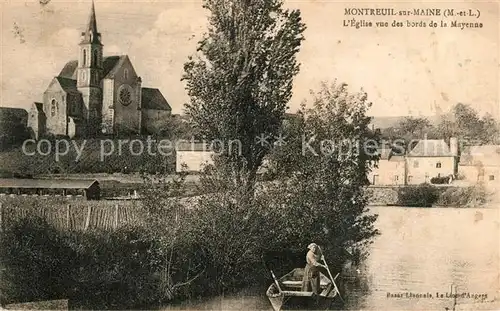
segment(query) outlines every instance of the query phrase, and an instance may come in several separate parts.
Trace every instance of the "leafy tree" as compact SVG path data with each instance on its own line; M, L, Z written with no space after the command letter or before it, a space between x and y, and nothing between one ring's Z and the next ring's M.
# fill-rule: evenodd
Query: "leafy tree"
M459 103L453 107L450 114L443 117L438 126L437 130L441 137L445 139L452 137L456 137L463 141L468 141L468 144L484 144L495 143L498 138L499 130L499 123L489 114L487 114L481 118L476 110L469 105Z
M210 11L208 34L199 43L198 50L201 54L187 62L183 79L187 81L187 90L191 100L186 106L186 112L196 129L209 140L219 139L227 145L236 140L241 143L241 150L230 152L227 146L221 154L232 173L235 184L242 186L249 191L253 190L257 172L270 148L279 129L289 100L292 94L292 82L299 69L296 57L303 39L304 25L299 11L283 9L283 0L209 0L204 2L204 7ZM268 144L259 143L255 138L260 136L268 138Z
M276 218L284 221L297 218L301 221L293 226L294 243L290 243L290 232L284 231L283 243L289 243L287 247L299 247L306 239L318 241L326 246L328 250L342 262L342 249L353 246L359 250L359 254L366 255L365 245L379 232L373 226L377 216L367 214L367 195L364 188L368 183L367 174L378 160L378 156L375 152L381 141L380 133L369 129L370 118L366 116L366 111L371 104L367 100L367 93L349 93L346 84L336 82L329 85L324 84L321 90L315 95L311 108L302 107L299 113L303 120L297 124L299 136L290 137L285 145L278 146L273 161L279 162L277 166L289 174L277 175L279 182L269 189L269 201L280 207L277 213L284 216Z
M500 130L500 123L490 114L485 114L481 120L482 126L482 133L481 138L483 142L487 143L496 144L499 142Z
M195 129L190 124L188 119L184 116L174 116L176 117L171 117L166 120L165 121L158 135L160 137L169 139L173 141L180 139L185 140L189 140L193 139L197 140L202 138L201 134Z
M413 117L409 116L404 118L399 124L399 127L403 135L408 135L413 138L418 137L423 138L425 131L431 128L431 124L427 118L423 117Z

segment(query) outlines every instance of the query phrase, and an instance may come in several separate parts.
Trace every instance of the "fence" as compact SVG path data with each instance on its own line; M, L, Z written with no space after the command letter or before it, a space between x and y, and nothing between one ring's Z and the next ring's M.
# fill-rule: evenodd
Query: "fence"
M27 206L21 206L17 204L7 204L4 202L0 202L0 229L4 230L11 224L20 219L31 216L37 216L43 218L49 223L57 228L67 230L88 230L92 229L113 230L126 225L139 225L143 223L143 216L144 212L139 204L122 202L121 204L71 204L61 205L57 204L42 206L40 204Z
M68 230L88 230L92 229L101 230L114 230L123 226L130 225L147 225L145 214L147 211L143 207L142 200L111 200L93 201L79 200L74 198L56 197L6 197L0 198L0 230L5 229L11 224L22 218L33 216L37 216L43 218L50 224L59 229ZM175 212L175 219L177 220L185 214L202 196L192 196L194 197L171 198L171 200L178 200L179 205ZM158 204L164 204L159 201Z

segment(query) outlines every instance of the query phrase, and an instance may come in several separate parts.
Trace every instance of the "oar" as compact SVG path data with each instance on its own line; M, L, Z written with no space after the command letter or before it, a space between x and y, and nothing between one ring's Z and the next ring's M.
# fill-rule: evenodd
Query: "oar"
M270 270L271 273L275 283L279 292L282 293L282 290L281 289L278 281L272 270Z
M330 278L339 296L343 302L345 302L341 295L339 290L334 280L336 280L333 278L327 263L324 257L324 255L320 247L318 246L323 257L323 262L324 260L325 266L326 268Z

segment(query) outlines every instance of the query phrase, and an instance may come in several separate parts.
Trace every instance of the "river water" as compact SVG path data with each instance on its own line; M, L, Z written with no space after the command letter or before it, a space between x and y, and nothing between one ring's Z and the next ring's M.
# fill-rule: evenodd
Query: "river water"
M471 309L485 309L480 306L488 306L486 310L500 310L500 305L495 308L479 299L467 298L467 294L480 298L487 295L486 302L499 296L500 282L499 270L500 266L500 209L494 208L480 209L428 208L372 207L371 211L379 215L376 226L381 232L372 245L370 256L359 270L344 279L347 289L345 306L347 310L440 310L453 309L454 298L448 297L453 284L457 293L466 295L456 299L457 311L462 306L474 304ZM243 294L227 297L218 297L207 301L166 308L165 310L272 310L264 294Z

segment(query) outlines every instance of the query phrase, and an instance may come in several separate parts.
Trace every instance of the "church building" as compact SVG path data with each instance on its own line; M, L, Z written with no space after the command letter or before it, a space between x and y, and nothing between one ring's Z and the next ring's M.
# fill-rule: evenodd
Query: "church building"
M101 41L101 35L98 31L94 3L92 3L88 24L81 37L78 59L70 61L64 66L58 76L54 77L44 93L42 102L33 104L29 114L28 125L36 138L49 134L58 136L77 137L93 137L97 135L109 135L154 133L161 129L162 125L171 115L171 108L159 89L142 87L142 80L137 74L128 56L124 55L103 57L103 45Z

